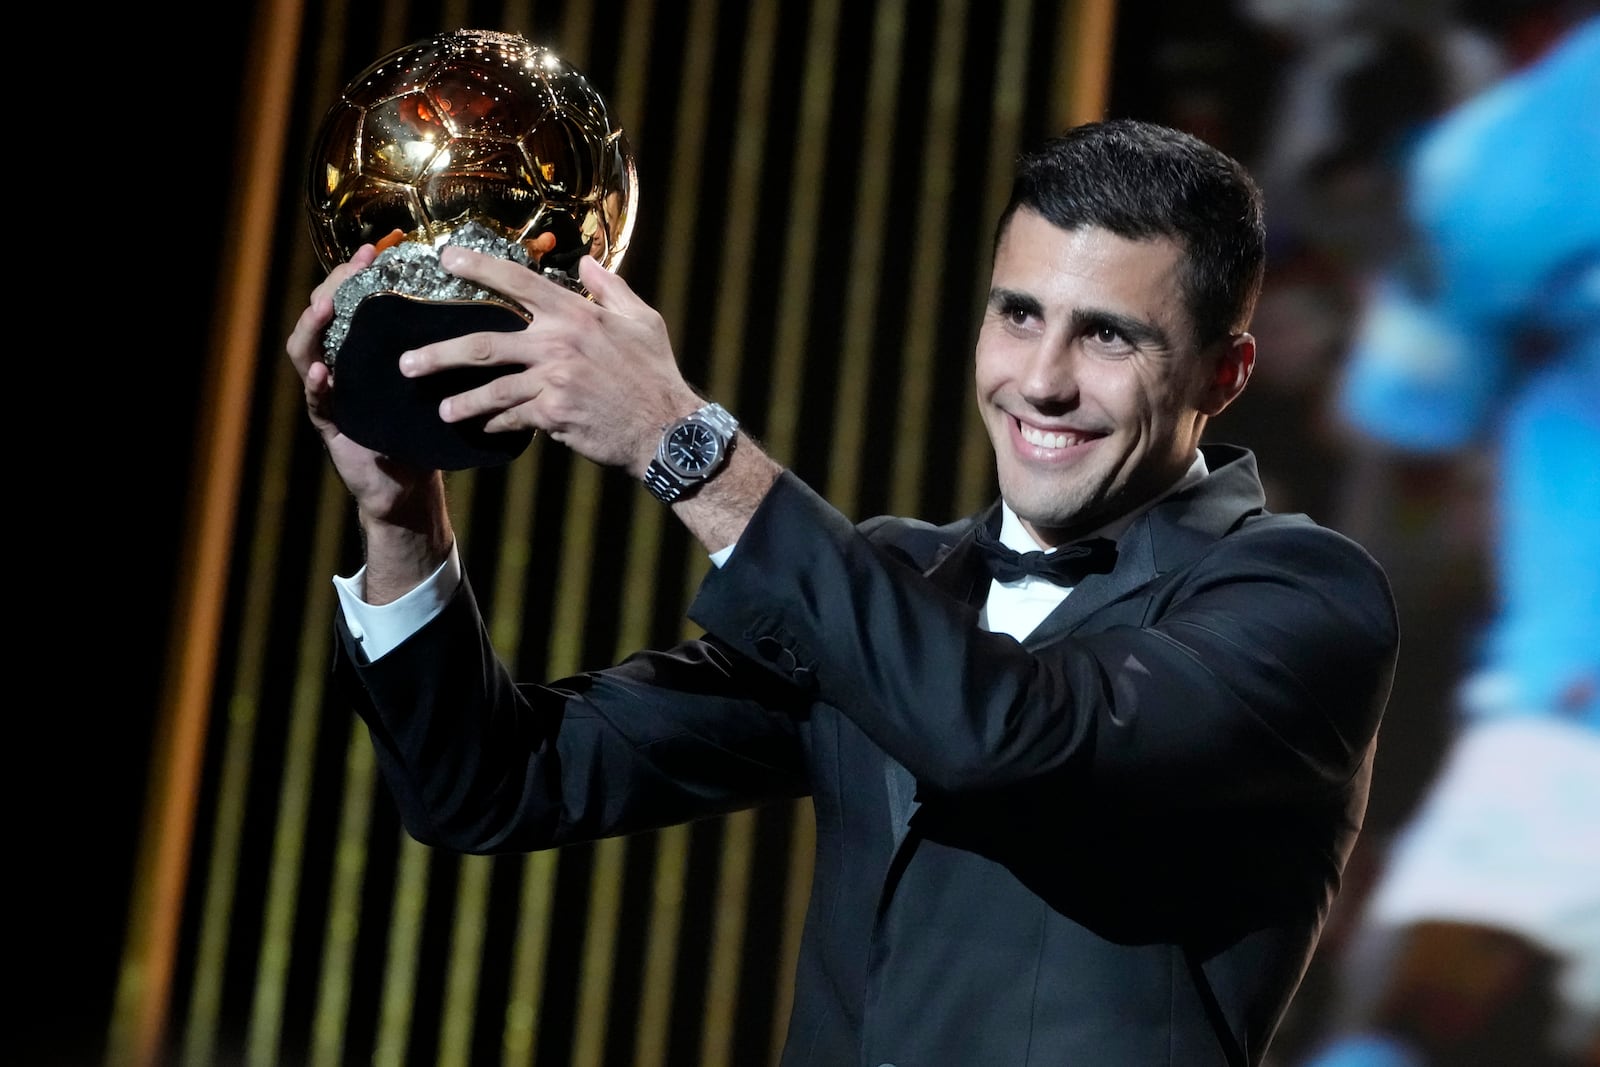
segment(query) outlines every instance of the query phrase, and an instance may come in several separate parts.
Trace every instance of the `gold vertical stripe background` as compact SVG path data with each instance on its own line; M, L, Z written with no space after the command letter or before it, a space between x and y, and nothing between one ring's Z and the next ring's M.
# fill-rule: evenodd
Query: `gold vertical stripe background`
M831 159L826 147L829 110L837 80L832 56L840 25L840 0L814 0L807 13L806 48L794 131L795 183L790 198L784 246L788 251L777 271L779 293L767 399L765 444L780 461L791 462L800 443L800 405L817 254L840 239L825 226L822 205L822 180ZM797 956L810 882L810 860L816 834L809 800L795 802L790 809L791 840L787 854L776 956L779 961L791 961ZM793 971L780 963L775 974L770 1009L771 1033L766 1054L774 1064L781 1053L794 987Z
M238 140L242 183L228 222L243 237L221 275L195 496L120 987L108 1029L110 1065L167 1063L729 1064L776 1059L785 1027L813 832L806 803L515 861L437 855L403 837L377 775L364 729L325 690L333 575L359 563L348 503L307 427L281 343L316 275L298 212L305 146L337 86L380 53L439 29L486 23L473 3L383 5L378 25L360 25L345 7L280 0L258 9ZM947 501L946 519L981 506L993 491L981 429L971 415L969 351L987 277L988 233L1019 143L1100 113L1110 49L1112 0L1057 4L771 2L508 3L498 25L556 46L597 79L639 155L642 218L624 272L662 312L690 376L849 515L921 510L928 499ZM450 476L461 545L501 653L531 674L561 675L688 632L680 614L707 562L639 491L539 440L507 468ZM970 255L951 257L950 235L977 226Z

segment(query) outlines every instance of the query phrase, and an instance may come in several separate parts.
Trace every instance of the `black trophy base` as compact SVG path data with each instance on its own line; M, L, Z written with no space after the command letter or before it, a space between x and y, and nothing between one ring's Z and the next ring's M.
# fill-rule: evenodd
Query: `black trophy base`
M503 464L519 456L533 440L534 431L486 432L483 427L486 417L446 424L437 413L441 401L523 368L516 366L458 368L417 378L403 377L398 366L399 355L415 347L469 333L489 331L510 332L525 328L529 321L507 306L487 301L443 301L422 299L399 293L381 292L364 297L350 318L350 326L335 359L335 422L346 436L375 451L422 469L457 470Z

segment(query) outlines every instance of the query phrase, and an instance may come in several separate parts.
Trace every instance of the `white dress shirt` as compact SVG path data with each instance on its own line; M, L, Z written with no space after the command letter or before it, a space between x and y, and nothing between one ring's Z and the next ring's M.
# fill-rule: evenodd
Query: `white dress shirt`
M1025 576L1007 583L994 578L980 616L980 624L990 631L1008 634L1021 642L1072 592L1073 587L1062 586L1038 576ZM1206 476L1209 471L1203 456L1197 452L1196 458L1184 475L1165 492L1134 511L1108 524L1089 536L1116 539L1142 514L1162 499L1194 484ZM1042 548L1027 531L1009 505L1002 501L1002 522L998 540L1005 546L1019 552L1037 551Z

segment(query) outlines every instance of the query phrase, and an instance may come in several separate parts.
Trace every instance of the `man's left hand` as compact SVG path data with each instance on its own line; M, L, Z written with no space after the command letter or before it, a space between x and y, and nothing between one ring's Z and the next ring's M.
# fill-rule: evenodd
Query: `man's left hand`
M580 262L580 278L592 300L515 262L452 246L441 250L440 263L448 271L518 302L533 318L529 325L520 331L475 333L419 347L401 355L402 374L417 377L459 367L520 365L522 369L441 401L440 417L450 424L485 415L487 432L537 429L596 463L623 468L641 478L666 425L699 407L703 401L681 376L662 317L620 278L586 255Z

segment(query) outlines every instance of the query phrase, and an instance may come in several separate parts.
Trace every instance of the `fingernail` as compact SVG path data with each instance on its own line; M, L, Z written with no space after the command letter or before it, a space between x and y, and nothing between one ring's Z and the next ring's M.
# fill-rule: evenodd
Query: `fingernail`
M418 360L415 352L407 351L400 356L399 363L400 370L403 374L407 374L415 370L418 364Z

